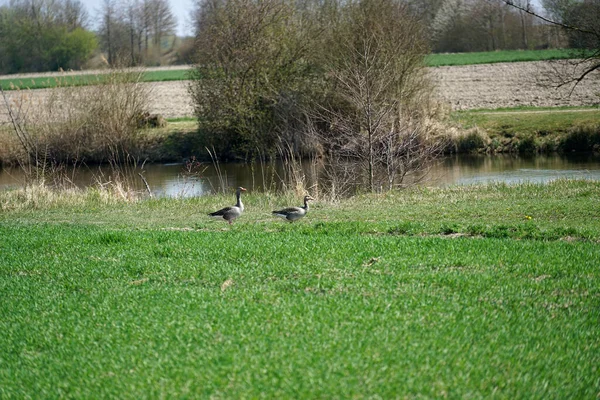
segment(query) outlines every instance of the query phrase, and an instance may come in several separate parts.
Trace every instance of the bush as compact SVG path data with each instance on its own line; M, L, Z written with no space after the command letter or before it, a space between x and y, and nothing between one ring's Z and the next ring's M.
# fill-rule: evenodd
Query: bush
M7 7L0 6L0 73L17 73L43 71L56 71L59 67L65 69L69 68L78 69L91 57L97 47L96 34L81 27L74 27L69 23L56 16L44 15L53 11L59 11L62 2L53 2L53 7L36 5L25 6L26 2L11 2ZM41 9L37 15L29 15L28 7Z
M519 153L529 154L534 153L538 150L536 145L535 138L531 135L527 135L527 136L520 138L517 143L517 149Z
M140 84L141 73L114 71L95 85L81 87L67 86L56 89L38 106L31 108L36 110L35 114L22 114L14 122L14 131L22 144L21 149L26 154L12 154L11 158L22 163L47 164L56 165L82 162L92 162L97 163L114 161L126 154L133 155L135 151L135 137L138 127L139 116L146 112L149 93L145 86ZM15 108L27 111L32 100L24 93L16 101Z
M559 144L559 149L564 152L580 152L591 151L600 146L600 125L593 125L589 126L578 126L570 130L564 138L562 138Z
M483 133L477 129L474 129L469 131L465 134L457 137L455 140L455 148L458 153L469 153L474 152L485 149L486 145L486 139Z

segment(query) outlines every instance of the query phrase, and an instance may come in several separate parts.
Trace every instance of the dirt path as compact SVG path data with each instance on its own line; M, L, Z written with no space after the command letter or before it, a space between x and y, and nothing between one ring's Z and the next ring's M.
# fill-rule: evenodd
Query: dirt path
M436 83L438 96L455 110L527 106L544 107L569 106L587 106L600 104L600 71L591 74L572 91L567 86L559 89L550 86L546 75L553 72L556 64L551 62L522 62L429 68L432 79ZM160 114L167 118L193 116L193 109L187 89L188 81L143 83L152 90L150 102L151 112ZM41 89L28 92L33 104L39 104L52 89ZM9 121L4 104L0 104L0 123ZM7 95L10 100L19 93L8 91ZM171 69L182 68L183 67L166 67Z

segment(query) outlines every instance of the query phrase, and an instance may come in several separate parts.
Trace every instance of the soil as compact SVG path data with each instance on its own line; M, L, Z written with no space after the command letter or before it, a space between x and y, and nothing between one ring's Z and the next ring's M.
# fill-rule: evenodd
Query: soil
M433 79L437 84L437 92L440 98L447 102L454 110L507 108L527 106L538 107L583 106L600 105L600 71L593 72L577 85L567 84L559 87L561 76L570 76L581 71L583 66L566 61L546 61L544 62L527 62L488 64L431 68L430 72Z
M487 64L430 68L430 75L437 88L437 96L455 110L461 110L485 108L493 109L497 108L526 106L543 107L572 106L591 106L600 104L600 70L590 74L575 87L568 85L557 88L557 72L568 73L577 66L563 62L543 62L526 62ZM167 118L193 116L193 109L187 89L188 81L171 81L144 83L150 87L152 92L150 108L150 113L157 113ZM39 104L52 89L41 89L31 91L32 104ZM0 123L8 121L8 112L2 103L0 109ZM6 95L9 102L20 92L8 91ZM76 71L55 74L71 74L82 73ZM35 75L30 74L18 77L27 78ZM180 66L168 68L183 68ZM18 76L7 76L13 78Z

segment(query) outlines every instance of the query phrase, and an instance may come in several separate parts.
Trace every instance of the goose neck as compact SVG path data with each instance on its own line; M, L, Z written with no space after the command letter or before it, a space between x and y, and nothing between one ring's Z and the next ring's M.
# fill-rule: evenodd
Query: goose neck
M243 210L244 206L241 199L241 193L239 192L237 192L236 197L237 197L237 201L236 206L241 209Z

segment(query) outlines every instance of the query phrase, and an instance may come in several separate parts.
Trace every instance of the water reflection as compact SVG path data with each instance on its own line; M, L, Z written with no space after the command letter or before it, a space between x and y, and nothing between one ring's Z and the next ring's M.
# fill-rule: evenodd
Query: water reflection
M515 183L520 182L545 182L560 178L571 178L600 180L600 154L573 155L549 155L530 157L521 157L506 155L491 156L481 155L459 155L444 158L431 167L426 180L419 184L427 186L466 185L493 182ZM183 197L200 196L238 186L243 186L255 191L281 189L284 182L288 182L290 172L280 163L250 165L246 164L230 163L216 167L211 164L203 164L191 170L184 164L145 165L143 170L127 170L123 171L135 184L136 190L145 191L144 181L137 174L141 172L155 195L162 197ZM68 174L72 182L79 187L83 187L113 180L114 172L109 166L95 167L84 167L72 171ZM24 185L24 175L20 169L0 170L0 188L16 187ZM319 170L313 163L305 162L299 172L306 188L318 183Z
M466 185L493 182L515 183L524 182L542 183L561 178L600 180L600 156L596 154L571 154L567 155L545 155L524 157L511 155L498 155L494 156L478 155L463 155L444 158L431 172L431 180L426 184L435 186Z

